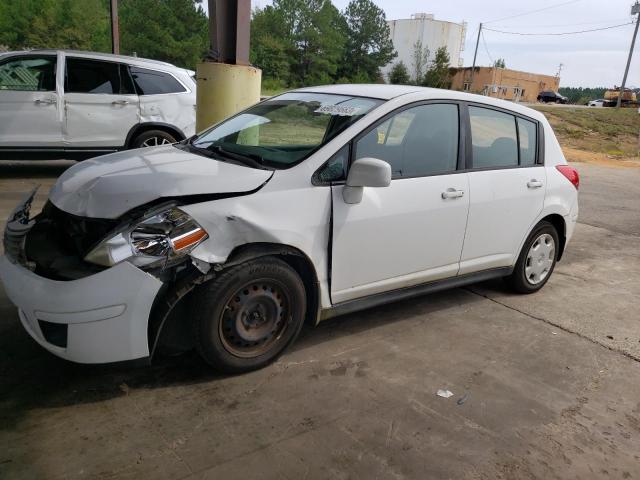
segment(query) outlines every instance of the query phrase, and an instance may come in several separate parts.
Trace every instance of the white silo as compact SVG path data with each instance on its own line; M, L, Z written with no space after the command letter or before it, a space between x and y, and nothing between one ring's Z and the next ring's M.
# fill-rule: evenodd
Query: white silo
M467 22L458 23L436 20L433 14L418 13L411 15L411 19L401 19L388 21L392 42L398 54L391 63L381 69L386 81L393 66L396 62L402 61L409 71L411 77L415 80L415 70L414 55L416 42L421 41L423 48L428 48L430 53L429 61L433 60L436 50L442 46L446 47L450 57L450 65L454 67L463 66L462 53L464 49Z

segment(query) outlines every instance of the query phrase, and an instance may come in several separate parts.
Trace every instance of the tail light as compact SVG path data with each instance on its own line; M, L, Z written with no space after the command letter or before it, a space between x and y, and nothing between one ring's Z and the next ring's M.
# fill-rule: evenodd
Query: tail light
M570 181L577 190L579 189L579 183L580 183L578 171L574 168L568 165L557 165L556 168L565 177Z

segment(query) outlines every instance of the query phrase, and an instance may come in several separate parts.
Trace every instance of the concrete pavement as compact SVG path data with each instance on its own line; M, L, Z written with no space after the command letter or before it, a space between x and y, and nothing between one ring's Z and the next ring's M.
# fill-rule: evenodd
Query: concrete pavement
M193 354L161 359L150 368L91 367L69 364L44 352L22 331L13 308L0 289L0 478L32 479L135 478L275 479L280 478L528 478L640 478L640 244L640 169L577 165L582 176L580 221L573 240L548 285L540 293L524 297L510 294L496 281L419 298L336 319L304 332L298 343L273 366L245 375L225 378L214 374ZM38 181L44 183L38 202L44 201L47 188L67 164L0 166L0 218L4 218L23 192ZM434 394L441 387L455 394L447 400Z

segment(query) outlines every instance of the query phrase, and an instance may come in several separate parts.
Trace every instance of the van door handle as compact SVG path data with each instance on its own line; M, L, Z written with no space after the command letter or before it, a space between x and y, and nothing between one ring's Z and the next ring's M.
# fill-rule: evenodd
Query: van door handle
M111 102L113 106L118 105L125 105L129 104L129 101L127 100L116 100Z
M539 188L543 186L543 184L542 182L535 179L531 179L531 180L527 182L527 187L531 189Z
M52 98L48 98L46 99L38 99L34 100L34 103L37 104L56 104L57 102L57 100Z
M464 193L464 191L462 190L458 190L454 188L449 188L441 194L442 198L443 199L458 198L463 197Z

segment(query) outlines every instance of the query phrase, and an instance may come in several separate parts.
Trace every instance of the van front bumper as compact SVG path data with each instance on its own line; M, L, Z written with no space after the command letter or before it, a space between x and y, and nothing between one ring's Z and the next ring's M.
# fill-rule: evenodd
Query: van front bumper
M78 280L66 281L51 280L37 275L18 263L3 255L0 259L0 277L9 298L19 309L19 317L25 329L40 345L57 356L79 363L107 363L142 359L149 356L148 323L153 303L162 285L160 280L128 263L124 262L93 275Z

